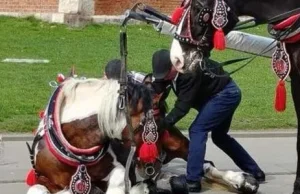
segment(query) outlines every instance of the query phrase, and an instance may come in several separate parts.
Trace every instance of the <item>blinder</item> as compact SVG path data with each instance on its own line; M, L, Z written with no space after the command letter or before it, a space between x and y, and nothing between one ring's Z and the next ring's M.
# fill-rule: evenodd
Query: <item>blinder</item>
M210 37L216 34L210 34L211 31L210 26L217 30L215 31L220 31L224 30L225 34L234 27L237 22L239 21L238 17L224 0L215 0L214 6L210 7L201 5L199 1L195 3L197 12L195 16L196 20L196 24L205 29L200 30L202 31L202 35L198 37L193 37L191 32L193 31L192 28L191 17L193 17L191 14L192 0L185 0L180 9L183 9L180 19L178 24L183 26L187 29L181 30L181 34L175 33L174 38L180 42L186 44L196 46L198 50L204 50L200 47L210 47L209 43ZM219 39L220 37L216 38Z
M207 27L208 26L210 19L211 21L213 11L212 10L212 9L207 8L203 8L198 14L198 24L203 27Z

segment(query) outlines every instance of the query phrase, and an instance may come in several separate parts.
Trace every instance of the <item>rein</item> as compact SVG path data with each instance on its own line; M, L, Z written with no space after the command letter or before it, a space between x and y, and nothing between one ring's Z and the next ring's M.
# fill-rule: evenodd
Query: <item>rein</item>
M129 114L128 100L127 83L127 67L126 69L127 63L127 42L126 23L123 23L121 27L120 34L120 45L121 65L121 69L119 82L120 86L119 94L119 106L118 106L120 110L124 110L126 118L127 123L127 127L129 127L129 140L131 144L131 147L130 152L128 158L126 162L125 171L125 175L124 179L125 183L125 194L129 194L130 185L129 182L129 174L130 168L132 161L136 148L135 142L133 139L133 128Z
M225 75L218 75L214 73L208 68L207 67L205 63L203 63L203 60L199 62L200 64L199 64L201 69L207 71L211 76L216 77L228 77L226 76L231 75L237 72L245 67L249 64L256 58L263 55L264 53L269 51L269 50L268 48L277 40L274 40L262 50L259 54L252 57L248 57L244 58L235 59L221 63L219 66L220 67L226 66L237 62L243 61L249 59L251 59L244 64L232 71ZM272 49L275 47L271 47L273 48L269 48ZM202 63L204 64L202 66L201 62Z

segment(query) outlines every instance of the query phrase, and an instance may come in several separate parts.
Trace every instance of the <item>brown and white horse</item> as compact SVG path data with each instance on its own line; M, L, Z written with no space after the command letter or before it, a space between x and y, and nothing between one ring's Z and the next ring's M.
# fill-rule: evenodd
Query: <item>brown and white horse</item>
M33 142L32 149L30 149L32 162L34 170L30 171L27 178L27 183L31 186L27 193L31 194L48 192L53 193L96 193L121 194L125 193L125 184L124 180L125 172L124 164L119 160L118 155L128 153L130 142L128 142L128 130L125 112L119 109L119 94L120 84L115 80L110 80L88 79L84 80L69 78L62 83L54 92L50 99L42 119L36 132L35 138ZM151 93L145 85L128 84L129 104L129 114L133 129L138 129L147 122L148 114L151 113L152 105ZM143 144L145 131L140 130L135 136L137 150L138 152ZM137 188L131 187L131 193L137 192L141 189L148 188L147 184L138 184ZM145 135L150 135L150 138L158 138L154 127L151 132ZM160 148L158 144L156 152L160 153ZM140 166L144 169L144 165Z

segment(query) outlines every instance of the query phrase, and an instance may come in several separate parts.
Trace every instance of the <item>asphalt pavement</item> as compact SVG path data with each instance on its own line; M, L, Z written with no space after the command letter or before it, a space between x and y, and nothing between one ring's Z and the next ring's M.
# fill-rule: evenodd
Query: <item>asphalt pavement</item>
M259 192L261 194L291 194L292 192L296 169L296 131L291 131L263 132L251 132L237 132L232 134L244 147L257 162L266 174L266 182L260 185ZM2 142L0 145L0 194L15 194L26 193L28 188L24 182L26 173L31 167L28 152L25 141L31 142L32 138L32 134L2 134ZM206 159L213 161L218 169L223 170L227 170L240 171L240 169L232 162L230 158L226 155L212 143L211 139L209 138L207 145ZM232 191L226 186L214 183L209 183L203 182L203 191L200 193L213 194L223 194L232 193ZM185 161L179 159L175 159L163 170L165 170L180 174L185 173L186 163ZM1 150L1 145L5 148Z

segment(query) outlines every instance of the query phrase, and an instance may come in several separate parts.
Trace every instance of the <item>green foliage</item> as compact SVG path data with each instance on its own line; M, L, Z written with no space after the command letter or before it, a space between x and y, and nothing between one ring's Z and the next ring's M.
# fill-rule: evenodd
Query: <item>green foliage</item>
M51 62L47 64L28 64L0 63L0 73L1 77L0 88L0 130L7 131L29 132L38 125L38 111L44 108L53 89L48 84L50 80L55 80L57 73L68 74L71 66L75 64L76 72L79 76L94 77L102 77L104 66L112 58L119 58L119 25L91 25L78 29L70 28L64 25L42 22L31 17L23 19L19 19L7 17L0 17L0 60L7 58L22 58L47 59ZM292 103L290 91L288 94L288 107L286 112L278 114L273 110L273 103L274 91L277 80L271 69L269 58L259 57L242 70L234 74L233 77L242 89L243 99L235 115L232 126L233 129L290 128L296 128L296 119ZM170 48L171 37L160 35L154 31L151 25L129 25L128 30L128 69L138 71L151 72L151 57L153 52L161 48ZM212 52L212 58L220 62L249 55L241 52L227 50L223 52ZM194 117L196 112L192 111L177 124L184 129L188 128ZM267 35L265 26L260 26L246 31L254 34ZM231 71L244 63L242 62L225 68ZM173 94L167 99L171 108L175 99Z

